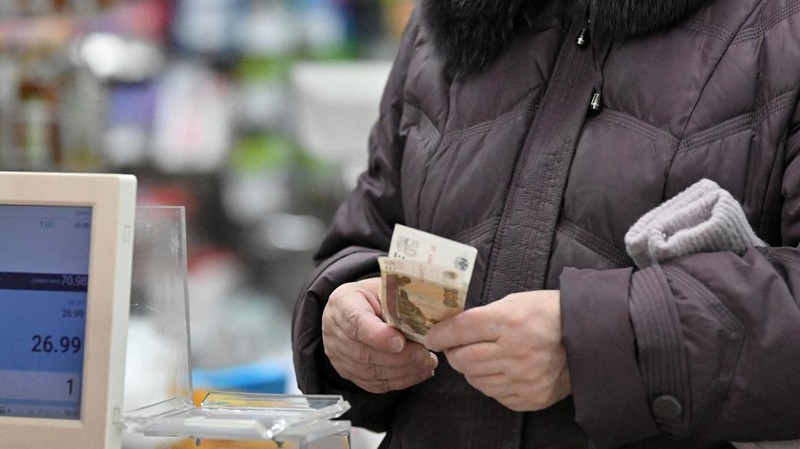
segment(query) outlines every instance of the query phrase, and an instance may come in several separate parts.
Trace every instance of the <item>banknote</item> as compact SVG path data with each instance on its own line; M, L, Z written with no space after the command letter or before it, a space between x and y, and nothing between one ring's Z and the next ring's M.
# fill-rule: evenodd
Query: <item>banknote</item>
M389 250L388 257L413 260L446 268L455 269L463 273L464 282L468 285L471 278L477 253L474 247L429 233L402 225L396 224L394 228Z
M381 303L384 320L404 332L408 338L423 343L428 330L436 323L450 318L464 309L465 300L478 251L471 246L403 225L396 225L391 240L388 257L379 258L382 280Z
M449 267L444 267L409 259L382 257L378 259L380 265L382 282L381 301L383 319L403 332L409 339L425 344L425 336L430 328L435 324L450 318L464 309L464 302L468 286L464 281L462 271Z

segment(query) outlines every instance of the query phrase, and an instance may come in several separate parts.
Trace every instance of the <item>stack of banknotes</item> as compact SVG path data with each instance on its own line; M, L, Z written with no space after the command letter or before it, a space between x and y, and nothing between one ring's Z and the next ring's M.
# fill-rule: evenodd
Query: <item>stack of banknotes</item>
M464 310L465 300L477 253L476 248L402 225L395 225L388 256L379 258L382 279L381 300L383 318L386 322L399 329L410 339L425 344L425 335L434 324L448 319Z

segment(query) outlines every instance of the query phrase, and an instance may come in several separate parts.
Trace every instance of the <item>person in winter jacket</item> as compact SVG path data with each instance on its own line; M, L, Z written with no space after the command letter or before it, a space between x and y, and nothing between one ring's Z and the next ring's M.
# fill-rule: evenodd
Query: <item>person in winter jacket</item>
M800 0L421 0L404 34L369 142L369 166L339 210L316 257L318 267L300 293L293 318L293 344L298 385L306 393L342 394L353 406L346 416L353 424L386 433L382 448L723 448L734 442L800 439L800 119ZM396 222L477 247L478 254L464 312L430 329L427 349L381 321L377 256L385 255ZM638 268L626 252L623 238L637 219L703 178L714 182L736 199L757 239L766 243L740 253L721 250L688 253Z

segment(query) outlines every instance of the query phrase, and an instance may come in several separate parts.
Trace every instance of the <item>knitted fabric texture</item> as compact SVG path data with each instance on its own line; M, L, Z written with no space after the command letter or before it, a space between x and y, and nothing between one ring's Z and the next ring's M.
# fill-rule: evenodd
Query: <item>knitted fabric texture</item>
M637 266L641 268L673 258L693 253L708 252L730 251L741 255L753 246L768 246L755 235L745 216L743 209L730 193L711 180L702 179L677 195L642 216L629 230L625 236L626 250Z

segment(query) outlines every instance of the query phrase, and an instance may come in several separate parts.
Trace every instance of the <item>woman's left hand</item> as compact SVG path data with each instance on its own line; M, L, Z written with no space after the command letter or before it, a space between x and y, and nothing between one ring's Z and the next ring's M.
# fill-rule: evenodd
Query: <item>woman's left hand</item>
M463 374L471 385L514 411L533 411L546 408L568 396L571 390L565 352L561 340L560 292L556 290L541 290L511 294L486 306L469 309L431 328L426 336L429 349L444 352L451 366Z

